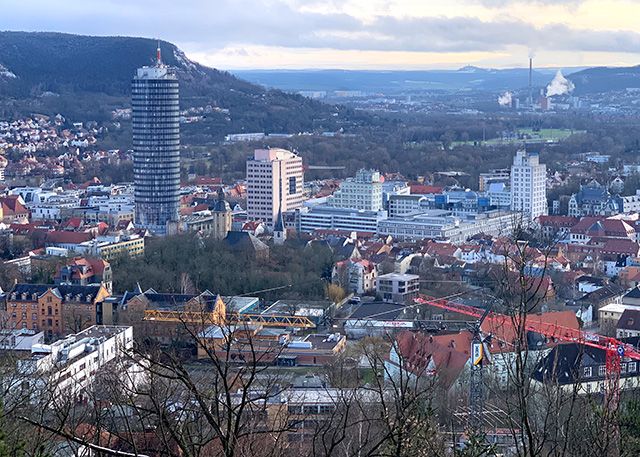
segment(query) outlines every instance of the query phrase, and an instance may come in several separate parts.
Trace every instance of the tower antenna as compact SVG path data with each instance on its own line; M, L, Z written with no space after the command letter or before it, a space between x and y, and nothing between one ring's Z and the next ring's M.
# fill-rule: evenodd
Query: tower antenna
M157 61L157 66L162 66L161 51L160 45L160 41L158 39L157 44L157 53L156 57Z

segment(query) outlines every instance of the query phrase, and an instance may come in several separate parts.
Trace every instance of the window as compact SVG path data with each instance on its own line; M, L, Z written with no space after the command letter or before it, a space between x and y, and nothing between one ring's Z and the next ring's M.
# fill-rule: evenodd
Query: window
M604 365L600 365L598 369L598 375L602 377L603 376L605 376L606 371L606 367Z
M592 377L592 367L584 367L583 372L583 377Z
M636 362L630 362L628 363L627 372L630 373L635 373L637 368L636 368L637 366Z

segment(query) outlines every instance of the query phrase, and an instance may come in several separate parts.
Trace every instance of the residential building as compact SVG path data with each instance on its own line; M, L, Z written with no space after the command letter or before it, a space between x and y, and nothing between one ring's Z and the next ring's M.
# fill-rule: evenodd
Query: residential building
M569 394L576 392L581 395L596 394L601 394L608 377L607 372L607 352L601 349L575 343L557 345L541 360L537 363L531 377L534 382L548 384ZM640 372L638 362L623 359L620 364L620 376L618 383L620 391L637 389L640 384ZM638 337L625 339L625 342L636 346L638 342Z
M390 273L378 276L376 283L376 292L385 302L404 303L410 303L417 297L419 290L419 275Z
M546 215L548 211L546 195L546 165L540 164L538 154L534 153L529 153L524 150L518 150L514 159L511 169L510 183L511 193L511 210L522 213L525 221L532 222L540 215Z
M135 222L137 226L144 228L157 235L165 235L172 231L171 226L178 222L180 178L180 138L179 85L177 77L173 70L162 63L159 48L157 62L155 66L146 66L138 69L132 83L132 115L134 176L135 192Z
M377 170L360 169L354 178L348 178L341 183L339 188L327 201L328 206L353 209L376 212L383 210L383 185L384 179Z
M81 286L103 283L110 293L112 290L112 272L110 263L103 259L97 258L91 258L77 257L72 259L64 265L59 265L54 277L54 282L59 285L83 285Z
M82 399L85 391L95 380L97 373L103 371L108 364L121 358L133 347L133 328L121 326L93 325L79 332L70 335L51 344L38 344L33 346L31 358L18 361L19 370L34 388L33 396L46 392L50 395L53 402L58 397ZM139 366L133 372L122 373L123 379L141 378L142 374ZM56 390L51 393L48 386Z
M246 162L247 196L247 218L255 220L262 220L271 228L275 222L279 211L283 213L301 208L303 204L303 190L304 186L302 158L293 152L277 148L270 149L258 149L254 151L254 156Z
M0 197L0 221L5 224L10 224L14 223L21 224L25 224L29 222L29 210L27 209L23 200L19 195L10 195L8 196Z
M5 325L9 329L28 329L36 331L43 331L48 339L61 336L70 332L76 332L89 326L101 322L100 305L110 294L105 285L59 285L37 284L16 284L7 295L6 309L9 318Z
M374 291L376 287L376 280L378 273L378 268L372 261L364 259L348 259L343 261L337 262L334 266L332 274L332 281L342 287L348 292L352 292L356 294L365 294Z

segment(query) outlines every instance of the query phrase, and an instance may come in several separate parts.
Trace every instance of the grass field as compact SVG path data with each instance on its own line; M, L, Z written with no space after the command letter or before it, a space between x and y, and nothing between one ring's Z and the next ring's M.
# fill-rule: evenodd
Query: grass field
M586 133L584 130L558 129L542 129L535 131L531 128L523 128L517 130L517 134L509 138L492 138L478 144L488 146L515 144L524 142L547 143L556 143L562 141L575 134ZM456 141L452 143L452 147L464 145L473 145L474 141Z

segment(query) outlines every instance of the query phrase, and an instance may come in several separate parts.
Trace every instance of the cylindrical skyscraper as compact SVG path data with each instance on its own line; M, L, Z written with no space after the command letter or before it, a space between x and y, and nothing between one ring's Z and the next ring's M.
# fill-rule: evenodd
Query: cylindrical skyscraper
M161 62L159 48L156 66L139 68L132 82L132 115L135 204L135 225L144 228L158 235L166 235L171 224L178 221L180 174L179 87L175 73Z

